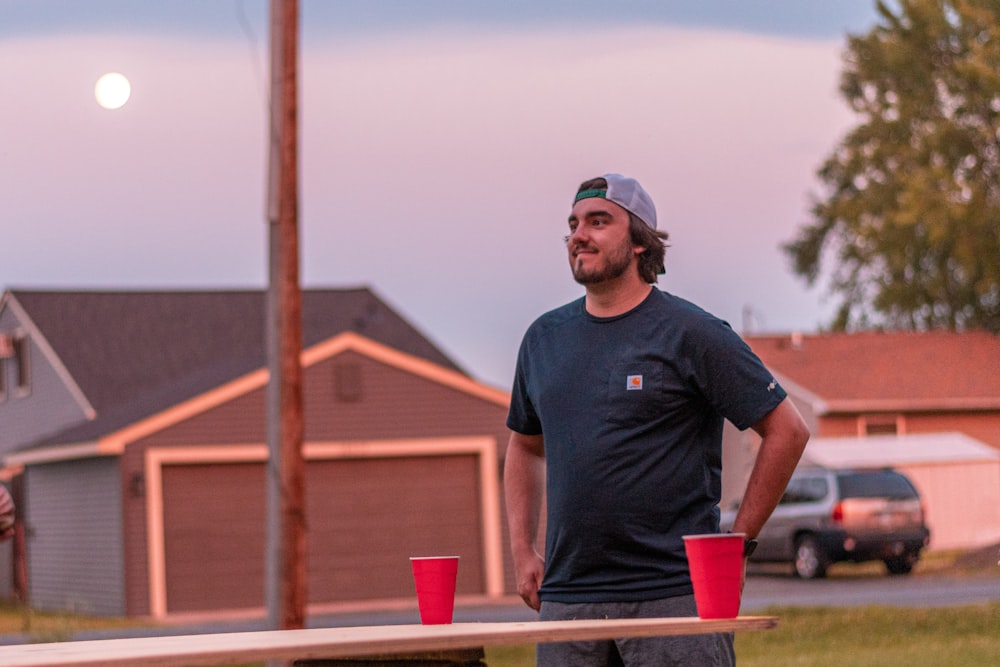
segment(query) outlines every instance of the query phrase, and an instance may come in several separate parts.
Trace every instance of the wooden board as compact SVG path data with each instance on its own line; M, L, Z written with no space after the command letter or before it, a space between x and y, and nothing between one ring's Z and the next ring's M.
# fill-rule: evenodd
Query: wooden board
M510 644L712 633L770 629L777 625L777 617L742 617L734 619L705 620L685 617L676 618L470 623L443 625L401 625L329 628L80 641L0 647L0 665L7 667L46 667L131 666L190 667L231 664L275 659L288 660L349 658L380 654L431 651Z

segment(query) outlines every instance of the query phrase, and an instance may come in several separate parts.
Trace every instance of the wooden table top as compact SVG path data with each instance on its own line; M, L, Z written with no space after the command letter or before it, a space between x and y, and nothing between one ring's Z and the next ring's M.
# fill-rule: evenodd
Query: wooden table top
M748 616L729 619L670 618L468 623L441 625L395 625L306 629L76 641L8 646L0 646L0 664L6 667L133 666L190 667L270 660L334 659L398 653L433 651L515 644L746 631L771 629L777 625L777 617Z

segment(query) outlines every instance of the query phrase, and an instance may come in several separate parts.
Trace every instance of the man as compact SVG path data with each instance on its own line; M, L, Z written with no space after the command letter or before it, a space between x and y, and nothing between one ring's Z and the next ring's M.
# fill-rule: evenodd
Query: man
M682 540L682 535L718 532L721 485L721 440L724 417L742 429L752 427L763 439L733 530L754 538L776 505L808 439L808 429L782 389L744 342L723 322L690 303L651 286L662 271L667 234L658 230L654 203L638 182L615 173L582 183L573 201L566 244L573 278L585 287L585 297L541 316L528 329L520 348L507 424L511 431L504 476L511 540L519 595L545 619L697 616ZM732 634L589 642L538 644L538 666L595 666L733 665ZM547 510L544 559L535 548L544 490Z

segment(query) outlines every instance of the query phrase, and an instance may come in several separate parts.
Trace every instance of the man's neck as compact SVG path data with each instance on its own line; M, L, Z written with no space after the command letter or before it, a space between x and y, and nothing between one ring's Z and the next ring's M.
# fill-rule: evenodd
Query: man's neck
M605 282L586 286L586 293L585 306L588 313L596 317L613 317L628 312L640 304L650 293L652 286L644 282L637 275L626 280Z

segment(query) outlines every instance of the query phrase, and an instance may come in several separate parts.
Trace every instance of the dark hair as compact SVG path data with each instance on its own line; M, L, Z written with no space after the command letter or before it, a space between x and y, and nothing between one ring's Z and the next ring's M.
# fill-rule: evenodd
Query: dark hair
M669 236L667 232L651 228L633 213L629 212L631 242L635 246L645 247L645 251L639 255L638 268L640 277L646 282L651 284L657 282L657 275L664 273L664 260ZM607 189L608 185L606 179L599 177L582 182L577 193L592 189Z

